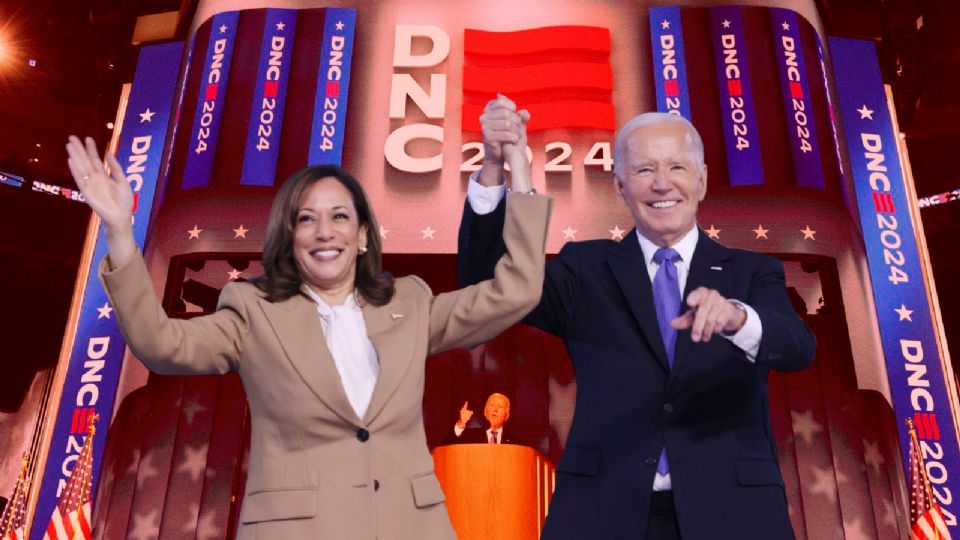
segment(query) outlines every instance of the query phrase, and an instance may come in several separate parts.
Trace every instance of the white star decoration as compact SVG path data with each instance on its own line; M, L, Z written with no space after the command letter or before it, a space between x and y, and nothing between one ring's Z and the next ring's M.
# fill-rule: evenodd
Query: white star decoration
M224 532L220 530L215 521L215 508L211 508L201 516L197 525L196 536L196 540L216 540L224 537Z
M199 235L204 230L197 227L199 226L195 225L194 225L193 229L187 231L189 235L187 240L192 239L199 239Z
M227 272L229 276L229 280L232 281L238 280L242 272L238 270L234 269L231 269L231 270Z
M724 29L730 28L731 24L732 23L728 20L725 20L721 22Z
M872 535L868 536L864 531L862 526L860 523L860 517L856 517L851 520L844 520L843 524L844 528L844 534L843 536L844 540L870 540L876 537Z
M710 227L710 228L705 230L705 231L708 235L708 237L712 239L719 240L719 233L723 230L721 229L716 229L712 223Z
M791 411L792 428L795 435L803 440L805 444L812 444L816 438L816 434L824 430L813 417L813 411L799 412L795 411Z
M342 21L338 21L336 24L336 28L338 31L342 31L345 25L344 24Z
M194 534L196 530L197 520L199 513L199 506L195 503L191 503L188 510L188 518L181 529L184 534L183 536L188 537Z
M790 24L785 21L784 21L781 26L782 26L783 30L789 30L790 28Z
M861 108L857 109L860 114L860 120L867 119L873 120L872 115L874 111L870 109L864 104Z
M225 25L221 25L219 28L219 32L222 34L226 32L228 27Z
M140 459L137 468L137 489L142 490L145 483L152 478L158 476L159 472L153 464L154 454L150 453Z
M666 19L662 21L661 24L662 29L669 29L670 27L670 22Z
M100 319L104 318L111 319L110 314L114 309L110 307L108 302L105 302L103 306L96 308L99 313L97 318Z
M145 515L136 511L133 515L133 521L132 530L129 530L127 538L131 540L152 540L157 538L159 527L159 511L155 508Z
M752 230L755 233L756 237L755 239L768 239L767 234L769 231L769 229L765 229L761 226L763 225L758 225L758 228Z
M390 230L383 227L383 225L379 225L379 232L382 239L387 239L387 236L390 231Z
M812 467L810 470L814 478L812 482L808 483L810 494L822 494L832 504L836 504L838 496L837 486L843 481L847 479L842 473L831 468L826 468Z
M896 526L896 511L894 506L892 502L888 499L883 499L882 502L883 511L883 515L881 519L882 523L889 526L894 527Z
M276 29L279 31L283 31L285 27L284 23L281 21L276 24Z
M902 303L900 307L894 310L899 315L899 321L903 321L906 320L912 322L912 315L913 311L906 308L905 304Z
M144 112L139 114L140 118L140 123L151 122L153 117L157 113L150 110L149 106Z
M189 474L192 482L198 482L205 470L208 452L208 446L204 445L194 448L187 444L181 463L177 468L177 472L184 472Z
M139 464L141 453L139 449L134 449L130 457L131 461L129 467L124 471L125 476L132 476L136 475Z
M249 230L244 227L241 223L238 228L232 229L235 234L235 239L240 238L246 238L246 234Z
M567 240L575 240L575 235L577 231L570 226L568 224L567 228L562 231L564 235L564 239Z
M815 237L816 231L810 229L809 225L806 225L805 228L799 231L803 234L804 240L815 240Z
M864 459L866 463L872 467L875 473L880 474L885 461L879 449L879 444L875 442L864 442Z
M188 425L193 423L194 417L197 413L204 412L209 409L195 400L191 400L184 405L181 410L182 413L186 418Z
M622 240L623 236L626 231L620 229L618 225L615 225L614 229L608 231L611 235L611 240Z
M434 239L434 233L437 231L433 229L428 225L425 229L421 229L420 231L422 235L422 239Z

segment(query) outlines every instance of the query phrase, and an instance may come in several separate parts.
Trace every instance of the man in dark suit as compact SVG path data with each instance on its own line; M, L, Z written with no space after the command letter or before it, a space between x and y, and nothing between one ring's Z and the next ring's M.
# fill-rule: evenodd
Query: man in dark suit
M706 195L707 172L701 138L688 120L668 114L647 113L634 118L620 130L615 146L614 185L634 217L636 228L621 241L599 240L568 243L548 265L541 302L523 321L564 339L575 369L578 388L574 418L557 471L557 484L543 532L543 539L777 539L794 538L770 425L766 386L768 370L791 371L807 368L815 353L815 338L791 307L781 262L771 257L719 245L698 229L696 222L697 205ZM481 120L486 142L483 167L471 180L460 235L460 278L471 283L491 274L502 247L498 236L503 217L501 160L496 143L514 141L513 131L529 117L504 98L487 107Z
M514 436L505 429L504 425L510 415L510 401L506 396L500 393L493 393L488 397L484 409L484 416L490 426L486 428L478 427L466 427L473 415L473 411L469 409L466 400L459 412L459 417L446 441L446 444L518 444Z

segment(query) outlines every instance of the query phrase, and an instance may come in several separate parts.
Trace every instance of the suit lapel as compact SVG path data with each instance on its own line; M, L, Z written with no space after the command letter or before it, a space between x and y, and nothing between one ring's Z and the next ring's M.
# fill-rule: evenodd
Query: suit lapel
M264 299L258 300L282 348L296 371L315 395L333 411L349 423L359 426L360 422L348 399L332 356L327 347L315 304L300 293L285 301L272 303Z
M364 303L362 310L367 332L378 354L380 369L378 379L368 408L364 418L365 424L369 425L381 411L400 385L413 360L417 337L418 323L413 302L402 306L400 302L392 302L379 307Z
M686 297L699 286L717 290L725 290L724 286L729 280L725 273L731 271L726 269L726 264L730 257L730 250L712 240L700 230L699 239L690 264L684 291L681 300L682 311L686 311ZM671 380L675 379L678 373L683 366L693 343L690 337L690 330L678 332ZM724 339L716 335L713 339Z
M642 251L633 229L613 250L613 255L608 258L608 263L623 294L649 346L665 370L670 370L655 311L651 282L645 265Z

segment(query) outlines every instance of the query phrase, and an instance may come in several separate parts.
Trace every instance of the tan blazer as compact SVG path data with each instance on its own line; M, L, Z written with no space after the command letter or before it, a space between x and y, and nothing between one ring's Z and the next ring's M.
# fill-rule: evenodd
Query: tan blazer
M118 324L132 351L150 370L165 374L207 374L237 371L242 378L253 422L248 476L238 535L239 539L380 539L455 539L427 446L422 416L425 358L430 354L487 341L517 321L537 304L542 288L546 229L552 202L545 196L510 194L504 236L508 251L498 263L494 279L457 291L436 295L417 277L397 278L395 296L385 307L362 307L367 332L379 355L380 373L366 416L359 419L349 403L332 358L326 346L315 305L303 294L278 303L267 302L253 285L233 282L223 288L216 313L187 320L168 318L159 303L142 257L112 271L101 265L101 277L116 312Z

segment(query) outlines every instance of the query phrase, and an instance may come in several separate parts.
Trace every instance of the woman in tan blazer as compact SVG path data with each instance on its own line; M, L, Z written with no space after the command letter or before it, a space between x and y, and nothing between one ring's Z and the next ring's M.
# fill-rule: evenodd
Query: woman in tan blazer
M160 305L144 263L133 240L131 222L132 192L115 158L109 154L110 174L105 171L92 139L69 138L69 166L85 198L104 223L109 255L99 269L123 334L135 355L152 371L167 374L207 374L237 371L242 379L253 418L249 470L238 535L242 539L454 539L428 449L422 419L425 358L432 353L487 341L521 318L538 302L543 278L545 238L551 200L532 193L529 164L524 150L526 116L499 106L503 129L484 133L489 159L506 160L514 171L504 234L507 252L499 262L494 279L461 290L436 295L416 276L394 279L381 271L378 227L360 184L343 170L332 166L307 167L291 176L277 194L269 220L263 260L266 276L253 282L225 285L215 314L186 320L168 318Z

